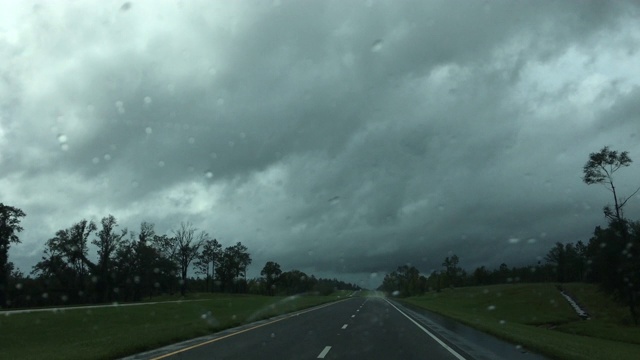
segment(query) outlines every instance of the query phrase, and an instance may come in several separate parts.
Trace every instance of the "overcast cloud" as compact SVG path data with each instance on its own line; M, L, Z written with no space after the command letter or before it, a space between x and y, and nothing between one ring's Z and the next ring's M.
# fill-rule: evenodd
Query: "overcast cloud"
M601 209L611 198L605 187L583 185L580 172L589 154L606 145L629 151L634 163L615 178L623 195L640 186L640 9L634 1L515 2L499 1L282 1L59 1L2 1L0 7L0 202L24 209L22 244L13 246L10 257L26 274L41 257L46 239L83 218L98 220L112 213L123 226L136 231L141 221L152 221L163 234L187 220L227 245L240 241L247 245L254 259L249 275L256 276L266 261L275 259L286 270L295 268L321 276L333 276L375 287L383 274L407 262L426 272L439 268L444 257L455 252L465 267L533 264L557 241L587 241L596 225L605 223ZM626 215L640 219L640 196L629 201Z

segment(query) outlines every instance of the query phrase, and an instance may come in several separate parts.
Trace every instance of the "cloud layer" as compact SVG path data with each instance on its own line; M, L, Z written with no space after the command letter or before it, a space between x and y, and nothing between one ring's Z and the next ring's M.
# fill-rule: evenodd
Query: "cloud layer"
M111 213L132 230L143 220L154 222L160 232L168 232L182 221L190 221L227 245L242 240L254 255L254 275L268 259L317 274L343 276L366 283L373 273L383 273L409 261L425 272L438 267L451 251L459 255L463 266L535 263L555 241L587 240L594 226L603 223L601 207L611 199L605 188L584 185L579 177L588 154L606 145L630 152L631 158L640 161L639 129L640 39L639 8L631 2L529 3L495 2L295 1L257 2L140 1L93 4L80 2L6 3L0 5L0 200L26 211L22 244L13 247L11 256L24 271L39 259L45 239L82 218L99 218ZM616 178L623 193L639 186L640 166L633 164ZM640 218L640 198L629 200L627 215Z

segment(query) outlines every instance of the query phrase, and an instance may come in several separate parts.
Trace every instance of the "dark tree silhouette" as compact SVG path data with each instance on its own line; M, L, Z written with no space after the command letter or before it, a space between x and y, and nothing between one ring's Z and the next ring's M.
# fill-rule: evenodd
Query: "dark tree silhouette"
M282 271L279 264L273 261L268 261L265 265L260 274L265 278L265 282L267 294L271 295L275 295L275 285L279 279L279 278L282 273Z
M114 269L117 250L123 245L124 239L129 230L123 229L120 234L116 233L117 221L113 215L108 215L101 220L102 228L97 232L98 237L93 240L92 244L96 245L98 249L98 262L95 267L97 270L97 293L99 301L111 301L113 296L113 284L116 273Z
M251 264L252 261L247 248L239 242L234 245L227 247L224 251L221 257L217 275L223 289L223 291L239 291L237 284L240 280L245 280L247 267Z
M8 259L8 253L11 243L19 243L20 241L17 234L24 229L20 225L21 218L25 217L27 215L20 209L0 203L0 307L7 307L7 292L8 280L12 267Z
M204 232L200 232L197 236L196 233L197 229L193 227L191 223L181 223L179 230L174 230L175 250L175 261L180 271L180 291L182 296L185 296L187 287L187 275L190 264L199 254L199 250L202 245L208 238L208 234Z
M222 245L215 239L207 239L202 246L202 250L195 262L196 273L203 275L205 275L205 291L209 291L213 292L214 288L212 285L210 288L210 280L215 277L215 270L220 258L222 254Z
M458 256L454 254L450 257L446 257L442 265L445 269L445 273L448 281L448 286L459 286L459 280L462 270L462 268L458 266L459 262Z
M608 205L604 207L604 213L607 218L620 222L624 222L623 208L629 199L633 197L640 189L640 187L633 192L628 198L619 198L613 179L614 173L622 167L628 167L632 161L628 155L627 150L620 153L616 151L610 150L608 146L604 146L600 151L589 155L589 159L583 168L583 180L587 185L596 184L601 184L611 191L614 199L614 209L612 210Z

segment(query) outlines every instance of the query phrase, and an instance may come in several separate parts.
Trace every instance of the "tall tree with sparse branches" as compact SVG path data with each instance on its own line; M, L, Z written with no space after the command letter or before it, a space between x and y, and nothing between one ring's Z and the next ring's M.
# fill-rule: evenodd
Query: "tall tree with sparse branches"
M604 214L609 219L621 223L624 221L623 207L626 205L627 201L640 191L640 187L634 191L631 195L625 198L619 198L614 182L613 174L623 167L628 167L632 162L627 151L620 152L611 150L605 145L599 152L591 153L587 162L583 168L583 180L587 185L596 184L602 184L612 192L614 200L614 210L608 205L604 207Z
M584 175L583 180L586 184L602 184L612 192L614 200L614 210L608 205L604 207L604 213L611 223L607 231L596 231L591 242L591 259L594 266L601 265L600 269L607 273L602 278L601 287L612 290L621 298L626 298L632 318L637 325L640 320L640 314L636 311L637 298L640 293L640 287L637 280L640 269L638 260L640 256L637 249L638 236L635 230L635 224L625 218L623 209L627 202L639 191L640 187L627 197L619 197L614 182L614 175L620 168L629 166L632 162L627 151L619 152L611 150L606 145L598 152L589 154L589 159L583 168ZM610 251L615 248L619 251Z

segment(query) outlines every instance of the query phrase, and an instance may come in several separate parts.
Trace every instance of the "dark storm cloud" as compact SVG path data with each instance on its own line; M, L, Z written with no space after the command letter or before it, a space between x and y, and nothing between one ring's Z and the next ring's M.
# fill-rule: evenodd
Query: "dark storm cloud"
M605 145L629 151L640 162L640 148L637 144L638 42L637 7L631 3L575 2L331 2L141 2L123 4L118 2L95 6L61 3L3 5L9 16L0 30L0 55L5 65L0 81L0 193L2 201L26 210L24 242L11 250L17 264L27 268L37 261L45 239L84 217L97 219L111 212L131 229L144 220L155 222L160 232L168 232L181 221L190 221L228 245L238 240L248 245L254 257L253 274L268 260L320 274L338 274L373 282L395 266L409 262L426 271L437 268L448 253L460 254L464 266L534 263L556 241L586 240L595 225L603 222L600 208L610 200L605 189L581 184L581 168L589 153ZM619 177L623 189L632 189L639 172L637 164ZM627 214L638 217L640 201L632 198Z

